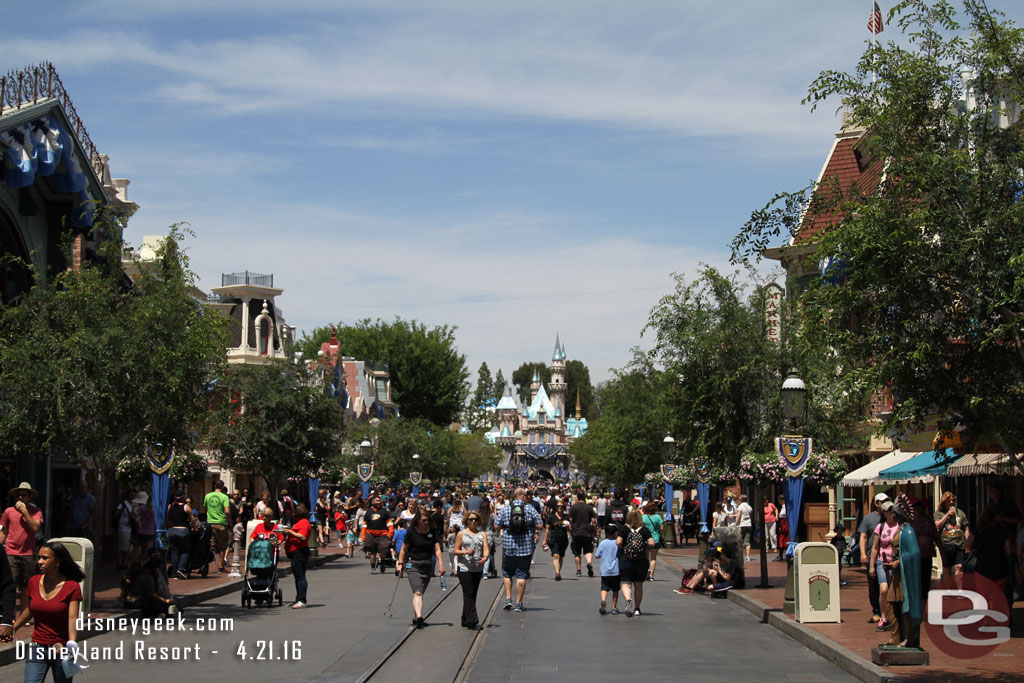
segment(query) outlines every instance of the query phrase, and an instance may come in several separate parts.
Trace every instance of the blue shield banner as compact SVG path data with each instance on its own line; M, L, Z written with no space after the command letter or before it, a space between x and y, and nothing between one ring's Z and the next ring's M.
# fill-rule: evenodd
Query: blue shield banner
M706 523L708 508L708 504L710 492L710 485L706 478L702 481L698 480L696 487L698 494L698 499L700 515L700 534L706 534L710 532Z
M812 439L800 436L783 436L776 439L776 448L785 463L789 477L795 477L800 476L806 466L812 451Z
M320 485L320 481L319 477L309 477L308 482L308 490L310 505L309 504L310 516L310 521L313 525L319 522L327 523L327 520L318 520L315 513Z
M419 486L422 480L422 472L410 472L410 481L413 486Z
M361 481L365 483L369 481L373 474L374 467L374 463L362 463L358 465L358 475Z

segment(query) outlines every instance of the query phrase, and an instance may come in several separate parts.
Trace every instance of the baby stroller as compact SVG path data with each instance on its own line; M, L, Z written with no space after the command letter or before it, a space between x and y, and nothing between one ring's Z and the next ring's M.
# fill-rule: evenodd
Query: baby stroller
M209 563L213 561L211 544L212 538L212 531L208 523L199 520L195 529L191 531L191 550L188 571L198 571L203 578L208 577Z
M267 607L271 606L275 596L279 606L283 604L283 593L278 584L277 564L278 558L278 544L273 543L271 539L262 535L250 542L246 555L246 574L241 596L241 605L251 608L254 601L258 606L265 601Z

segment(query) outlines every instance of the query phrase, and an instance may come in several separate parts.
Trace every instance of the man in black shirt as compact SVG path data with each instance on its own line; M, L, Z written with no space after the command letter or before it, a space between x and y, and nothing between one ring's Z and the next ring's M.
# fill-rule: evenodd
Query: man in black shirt
M616 491L613 499L608 505L607 522L609 526L613 524L618 527L618 533L622 536L625 523L626 514L629 508L628 504L624 499L624 493L621 491Z
M571 545L575 557L576 569L576 576L581 576L581 554L585 555L587 565L588 577L594 577L592 565L594 540L596 536L596 513L593 507L587 503L582 495L578 494L575 497L575 502L569 510L572 540Z

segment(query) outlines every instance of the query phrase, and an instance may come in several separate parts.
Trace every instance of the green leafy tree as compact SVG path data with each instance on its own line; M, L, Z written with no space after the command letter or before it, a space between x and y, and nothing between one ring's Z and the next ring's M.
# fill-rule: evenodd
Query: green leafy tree
M881 428L907 432L936 412L944 416L944 427L960 426L978 448L997 441L1024 473L1018 454L1024 443L1024 347L1021 336L1024 315L1024 204L1021 200L1021 170L1024 166L1024 129L1015 112L1024 101L1024 32L979 0L964 0L961 13L947 1L903 0L890 11L904 34L903 40L869 47L852 73L824 70L812 84L806 101L816 106L842 97L851 129L864 131L856 150L863 163L884 165L885 178L875 186L846 188L832 181L803 191L780 193L764 209L757 211L734 241L734 259L752 258L767 246L792 237L794 262L811 273L826 258L838 258L842 265L820 278L804 278L801 300L805 338L831 350L842 363L835 394L887 387L892 391L893 408ZM832 218L830 229L812 235L801 232L803 209L811 216Z
M492 395L499 401L504 396L507 384L501 369L499 369L494 380L493 391Z
M210 444L220 451L220 462L228 467L260 474L276 487L281 480L316 474L337 455L340 445L341 414L337 401L328 397L318 379L303 366L279 360L261 365L234 365L223 381L217 424L211 431Z
M472 401L472 407L477 408L486 406L493 398L495 389L493 380L489 369L486 362L482 362L478 371L477 376L478 376L476 389Z
M581 361L573 359L566 362L565 375L565 380L567 387L566 400L566 417L574 417L578 389L581 409L581 415L589 420L594 417L592 410L594 402L594 388L591 382L589 368Z
M48 453L63 454L71 462L89 466L92 489L101 497L103 480L94 474L112 471L121 460L144 453L157 444L187 455L196 443L196 427L208 407L210 382L224 362L224 320L194 299L195 277L180 246L184 231L174 225L153 261L140 263L138 282L130 283L121 268L123 218L99 212L95 228L99 238L99 258L76 269L49 274L37 273L33 287L14 305L0 308L0 437L8 454L44 458Z
M403 417L393 420L385 420L375 425L369 424L352 425L347 435L351 450L364 439L372 442L375 471L393 481L406 479L411 471L418 469L429 479L473 477L496 469L500 449L487 443L480 434L460 434L449 429L440 429L427 420ZM413 454L420 455L419 459L413 460Z
M468 373L465 356L458 352L455 340L455 327L446 325L429 327L421 323L396 318L393 322L365 319L351 325L337 325L337 337L343 354L360 359L388 364L391 377L393 399L400 404L403 416L424 418L437 425L448 425L457 419L464 407L469 394ZM307 358L315 358L321 344L331 338L330 326L315 329L300 340L297 345Z
M531 386L535 370L538 372L542 383L545 386L550 383L551 377L550 371L547 365L543 363L524 362L512 373L512 382L518 389L519 397L522 402L529 404L531 397Z
M620 485L627 485L642 481L644 474L655 469L663 462L661 445L664 435L663 426L669 423L670 409L666 400L671 378L657 369L640 353L626 369L613 372L613 377L601 385L597 397L601 415L591 423L587 433L572 444L572 452L579 469Z

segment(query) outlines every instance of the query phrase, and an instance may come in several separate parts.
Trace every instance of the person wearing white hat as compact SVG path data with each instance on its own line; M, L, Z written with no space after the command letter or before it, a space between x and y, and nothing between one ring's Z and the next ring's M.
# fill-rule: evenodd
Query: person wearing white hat
M36 574L36 535L43 523L43 515L41 510L31 502L38 493L27 481L9 491L9 497L15 498L15 503L4 510L0 518L0 543L4 544L11 568L20 604L20 610L26 609L25 591L29 578Z
M879 493L874 497L873 506L873 511L866 515L858 528L860 544L860 560L862 565L868 567L874 539L874 530L882 521L881 505L890 499L886 493ZM869 620L870 623L877 623L882 617L879 593L880 588L877 576L872 576L869 570L868 577L869 600L872 610L872 615Z

